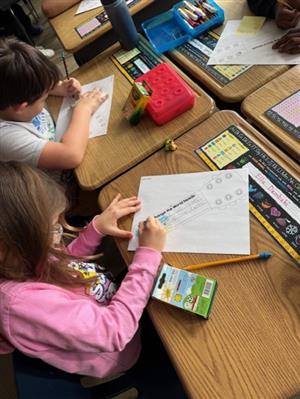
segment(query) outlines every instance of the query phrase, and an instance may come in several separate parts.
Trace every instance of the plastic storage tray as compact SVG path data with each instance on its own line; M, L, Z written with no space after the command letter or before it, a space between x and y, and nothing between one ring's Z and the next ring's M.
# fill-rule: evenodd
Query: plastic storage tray
M222 8L212 0L206 0L207 3L211 5L217 10L215 14L211 16L208 20L200 24L194 28L187 23L181 16L177 10L185 3L182 1L174 5L172 9L157 16L143 22L142 25L144 31L155 51L159 54L175 48L194 37L198 36L217 26L221 25L224 21L224 12ZM191 4L195 4L195 0L190 0Z
M146 81L152 90L151 98L147 106L146 110L156 124L161 125L169 121L194 106L195 96L191 89L175 71L167 64L164 63L157 66L137 79L136 82Z

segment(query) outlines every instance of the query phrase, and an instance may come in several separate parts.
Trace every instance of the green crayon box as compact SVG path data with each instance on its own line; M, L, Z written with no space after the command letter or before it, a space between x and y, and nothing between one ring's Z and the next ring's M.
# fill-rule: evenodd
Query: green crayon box
M122 110L125 117L132 125L137 125L145 111L147 105L150 99L152 92L151 88L147 84L145 81L140 82L134 82L130 93Z
M179 308L196 314L206 319L210 316L217 289L217 281L213 279L204 277L188 271L176 268L167 264L164 264L157 278L152 294L152 298L154 298Z

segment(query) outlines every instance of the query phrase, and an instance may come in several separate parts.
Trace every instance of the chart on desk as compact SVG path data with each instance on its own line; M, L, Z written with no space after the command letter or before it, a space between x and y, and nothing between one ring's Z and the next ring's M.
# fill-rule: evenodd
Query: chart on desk
M213 170L221 169L231 171L237 168L247 168L249 175L249 192L250 210L253 214L267 230L280 244L289 254L293 258L300 264L300 182L280 165L276 162L241 130L236 126L232 125L205 144L195 150L196 154Z
M283 129L299 140L300 140L300 90L299 90L265 112L265 115L281 128Z
M215 80L224 85L226 85L238 77L243 74L253 66L251 65L208 65L207 63L211 54L216 46L218 42L219 37L216 33L212 32L208 32L193 39L177 47L176 49L179 53L183 54L188 58L194 63L209 73Z

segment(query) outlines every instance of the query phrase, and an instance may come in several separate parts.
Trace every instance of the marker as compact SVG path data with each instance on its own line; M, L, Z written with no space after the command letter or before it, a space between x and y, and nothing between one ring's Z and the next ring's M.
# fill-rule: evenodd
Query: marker
M214 8L216 7L214 7L209 4L205 2L203 2L202 5L202 7L206 9L206 10L212 14L216 13L217 10Z
M184 270L192 271L212 266L217 266L226 264L239 263L245 261L260 259L261 260L266 260L272 256L272 254L267 252L262 252L262 253L254 255L245 256L241 257L224 259L215 261L208 262L200 264L189 265L189 266L184 267Z
M184 0L185 7L188 8L189 8L190 11L198 16L197 20L198 19L201 18L201 19L206 17L206 14L199 8L195 6L188 1Z
M66 62L63 51L61 54L61 57L63 62L66 75L67 79L69 80L70 78L67 67Z
M199 17L197 14L196 16L194 12L187 9L184 10L186 13L192 20L196 22L197 20L198 22Z
M180 8L177 9L177 10L183 19L183 21L190 27L188 28L193 27L193 28L199 25L194 21L187 15L186 11Z

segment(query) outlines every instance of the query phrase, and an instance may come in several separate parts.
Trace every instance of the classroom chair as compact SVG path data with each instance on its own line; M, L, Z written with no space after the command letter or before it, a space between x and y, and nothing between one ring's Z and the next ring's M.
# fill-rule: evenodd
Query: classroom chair
M36 23L40 22L39 21L39 16L36 9L35 8L31 0L22 0L23 2L26 6L28 10L28 15L32 15L33 16Z
M0 11L9 11L16 24L16 28L21 36L23 37L26 42L34 46L34 42L33 40L27 32L23 25L20 21L17 16L14 12L12 8L12 6L18 2L20 0L1 0L0 3Z
M33 398L54 399L125 399L134 399L138 397L138 392L134 386L126 386L127 380L121 375L101 380L83 377L83 385L81 382L81 376L65 372L47 364L40 360L28 357L16 350L12 355L12 372L14 375L18 399L29 399Z

